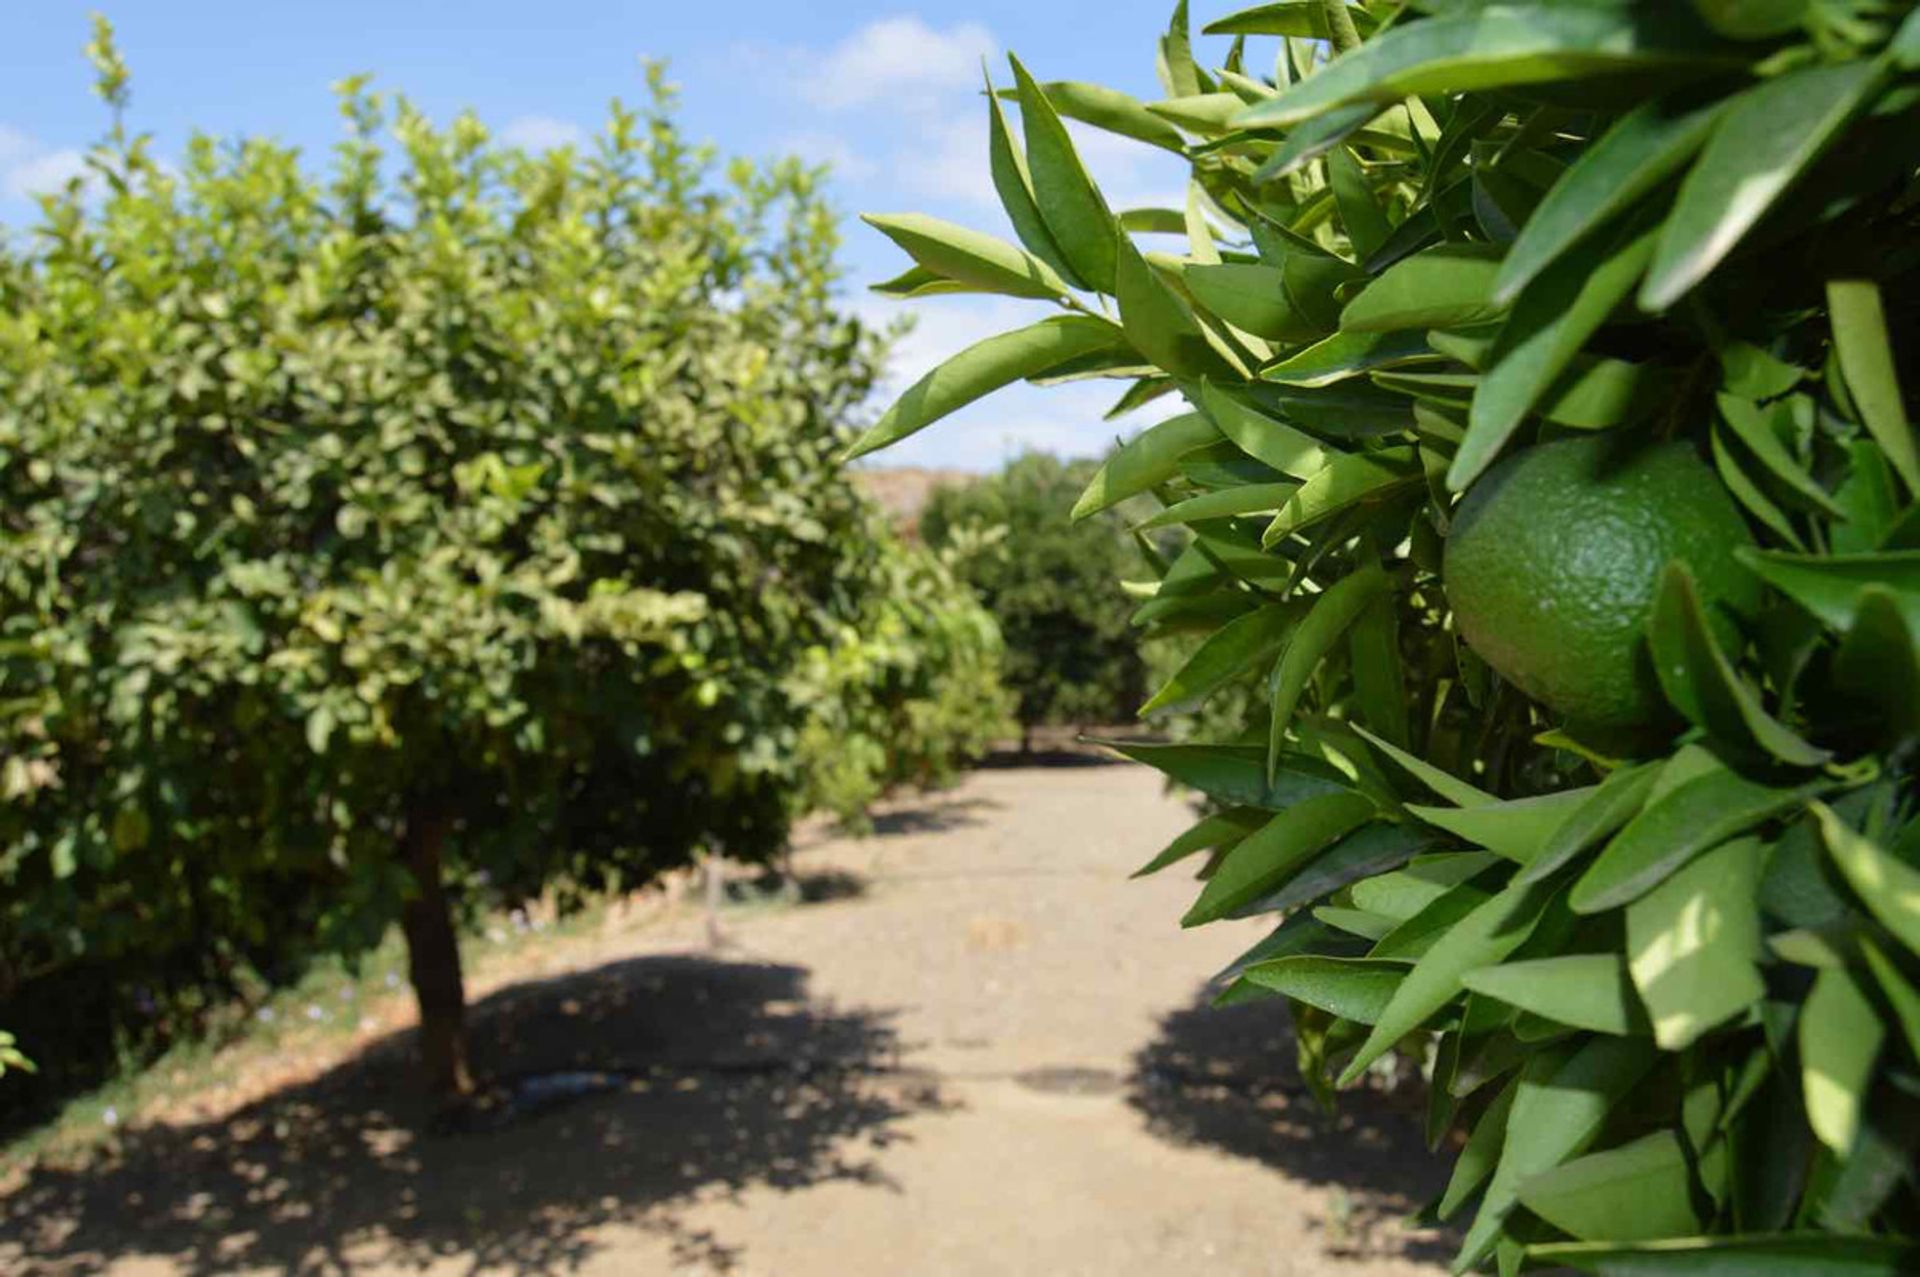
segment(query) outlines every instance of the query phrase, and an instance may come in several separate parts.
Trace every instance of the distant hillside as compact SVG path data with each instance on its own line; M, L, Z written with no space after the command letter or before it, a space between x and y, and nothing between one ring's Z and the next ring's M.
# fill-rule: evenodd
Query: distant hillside
M980 476L968 471L914 467L893 468L856 468L849 472L858 487L885 510L896 528L908 535L915 535L920 515L935 488L944 485L965 485L976 481Z

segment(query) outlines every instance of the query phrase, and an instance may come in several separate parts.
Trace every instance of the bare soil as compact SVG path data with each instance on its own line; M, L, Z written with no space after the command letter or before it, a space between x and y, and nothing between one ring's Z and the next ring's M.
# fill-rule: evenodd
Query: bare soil
M1449 1241L1400 1222L1444 1181L1403 1102L1356 1094L1330 1119L1302 1093L1284 1013L1275 1003L1214 1010L1202 981L1262 934L1258 922L1177 930L1192 884L1177 873L1132 883L1125 876L1191 819L1148 770L1062 755L1047 765L983 769L953 791L891 806L867 840L815 834L797 855L802 900L727 909L718 952L693 908L626 915L476 979L476 1057L501 1083L499 1108L450 1125L421 1104L411 1083L409 1031L383 1028L315 1067L283 1070L264 1093L233 1080L223 1101L131 1121L110 1150L81 1166L42 1166L0 1199L0 1270L10 1274L403 1273L832 1275L1383 1277L1441 1272Z

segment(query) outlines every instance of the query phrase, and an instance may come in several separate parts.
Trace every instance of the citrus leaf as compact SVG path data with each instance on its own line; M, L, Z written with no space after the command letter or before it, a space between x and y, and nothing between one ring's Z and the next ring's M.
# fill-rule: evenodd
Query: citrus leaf
M1340 332L1261 370L1263 380L1306 388L1321 388L1374 370L1432 359L1436 353L1425 335L1415 332L1365 333Z
M862 219L896 243L921 266L943 278L954 280L982 291L1035 299L1056 299L1072 291L1067 282L1041 259L996 237L922 214L865 214Z
M1052 267L1075 288L1087 288L1086 282L1066 259L1035 200L1031 176L1024 152L1014 139L999 98L989 76L986 94L989 113L989 167L994 186L1009 220L1021 242L1036 256Z
M1423 831L1405 825L1374 823L1361 828L1342 839L1276 891L1235 912L1237 917L1283 911L1312 900L1322 899L1350 884L1373 880L1373 875L1394 876L1387 872L1434 846L1433 839Z
M1512 1107L1518 1092L1519 1082L1517 1078L1503 1089L1481 1116L1457 1160L1447 1186L1436 1208L1436 1216L1443 1221L1451 1219L1493 1173L1506 1138Z
M1120 330L1106 320L1080 316L1056 316L1022 329L989 338L956 355L920 379L855 444L847 456L855 459L901 440L991 392L1090 353L1120 346L1124 340Z
M1756 839L1741 839L1721 846L1691 862L1626 910L1628 960L1634 983L1652 1019L1656 1041L1664 1050L1681 1051L1710 1029L1758 1002L1767 992L1756 965L1760 952L1760 926L1756 894L1764 846Z
M1829 807L1816 802L1812 805L1827 851L1869 912L1911 952L1920 953L1920 871L1883 850L1872 840L1852 829Z
M1220 438L1209 419L1198 413L1184 413L1151 426L1111 454L1100 467L1073 508L1071 518L1083 519L1157 486L1178 473L1181 457Z
M1871 588L1863 594L1854 622L1835 653L1833 664L1834 684L1877 712L1895 743L1903 743L1920 734L1920 648L1902 615L1896 597L1887 591Z
M1566 1266L1608 1277L1896 1277L1913 1271L1912 1265L1920 1259L1920 1249L1905 1241L1803 1233L1774 1236L1702 1237L1624 1245L1613 1242L1572 1243L1531 1246L1528 1258L1548 1267Z
M1501 962L1529 936L1553 897L1552 888L1545 886L1509 887L1472 911L1446 932L1421 956L1366 1040L1342 1074L1340 1085L1350 1085L1370 1064L1462 992L1465 972Z
M1831 758L1830 752L1813 746L1763 710L1756 692L1737 674L1712 632L1689 570L1677 560L1667 566L1656 601L1649 634L1656 673L1669 701L1687 718L1716 737L1762 753L1792 766L1817 767Z
M1340 454L1313 437L1257 409L1238 396L1224 390L1210 380L1201 381L1200 407L1211 417L1219 431L1247 454L1280 472L1310 481L1326 471L1329 461Z
M1195 523L1246 514L1276 512L1299 487L1293 482L1238 486L1201 494L1166 508L1137 525L1139 530Z
M1585 1150L1618 1104L1651 1068L1657 1057L1650 1040L1637 1037L1596 1036L1564 1058L1557 1052L1536 1056L1521 1075L1499 1159L1455 1264L1456 1272L1479 1262L1493 1249L1504 1220L1518 1203L1522 1186Z
M1622 1035L1646 1031L1646 1018L1635 998L1625 961L1617 954L1576 954L1514 962L1470 971L1462 978L1465 988L1558 1023L1604 1033Z
M1390 594L1392 581L1376 562L1370 562L1338 581L1312 600L1311 607L1290 634L1273 675L1270 699L1271 725L1269 744L1270 767L1278 765L1293 712L1313 673L1360 615L1371 603Z
M1429 248L1395 264L1366 286L1341 312L1340 325L1343 332L1385 332L1403 329L1455 328L1498 320L1507 308L1491 301L1492 286L1500 270L1501 255L1498 249L1483 244L1449 243Z
M1261 35L1290 36L1305 39L1328 39L1329 35L1324 0L1288 0L1288 2L1263 4L1222 17L1202 27L1203 35ZM1350 20L1361 35L1369 34L1378 26L1378 19L1364 9L1346 6Z
M1763 82L1734 99L1713 127L1700 155L1683 182L1639 294L1639 305L1649 313L1667 310L1711 272L1879 89L1886 71L1877 60L1859 60L1832 65L1806 67Z
M1391 227L1379 205L1360 163L1348 147L1341 145L1331 149L1327 156L1327 171L1342 223L1355 256L1363 260L1372 255L1388 238Z
M1920 1059L1920 991L1903 976L1895 965L1872 940L1862 938L1858 942L1862 955L1894 1012L1906 1039L1909 1051L1915 1059Z
M1336 958L1302 955L1272 960L1248 966L1242 973L1243 979L1358 1024L1374 1024L1408 970L1402 965L1359 958Z
M895 278L870 286L870 291L898 300L905 300L934 295L961 294L981 291L963 282L946 278L922 266L916 265Z
M1405 868L1354 884L1351 897L1355 905L1371 912L1405 921L1416 916L1459 885L1498 863L1500 858L1486 852L1455 852L1425 857Z
M1199 707L1216 691L1256 666L1271 659L1279 650L1303 610L1298 603L1265 605L1220 627L1201 644L1174 675L1139 711L1141 718L1158 713L1185 713Z
M1260 106L1252 107L1236 121L1243 129L1293 125L1357 99L1388 104L1413 96L1449 94L1632 72L1698 67L1704 60L1696 52L1702 42L1688 39L1683 25L1613 6L1476 7L1391 28Z
M1523 798L1454 808L1410 806L1406 809L1420 819L1523 866L1529 864L1568 817L1596 791L1589 787Z
M1380 502L1425 483L1412 448L1395 448L1373 453L1335 456L1310 478L1279 512L1263 534L1263 543L1272 546L1306 527L1361 504Z
M1460 807L1471 807L1497 803L1496 797L1418 758L1400 747L1373 734L1362 725L1356 725L1355 730L1371 744L1435 792Z
M1848 390L1861 418L1911 492L1920 494L1920 458L1911 424L1907 419L1879 289L1871 280L1832 280L1826 285L1835 350Z
M1096 84L1067 81L1051 81L1040 86L1047 100L1059 115L1176 153L1185 153L1185 140L1176 128L1147 111L1139 100L1120 91ZM1017 92L1002 91L1001 97L1017 97Z
M1121 755L1152 767L1222 803L1278 811L1311 797L1351 790L1343 774L1316 759L1290 755L1278 773L1269 780L1264 748L1255 746L1184 745L1095 740Z
M1374 817L1376 809L1371 799L1353 792L1323 793L1291 804L1229 851L1180 923L1184 927L1194 927L1220 919L1240 907L1272 891L1321 852Z
M1726 430L1716 425L1711 434L1711 446L1716 469L1731 494L1751 515L1787 544L1804 550L1804 542L1790 520L1742 468L1726 438Z
M1009 55L1019 100L1035 205L1052 237L1079 277L1101 292L1115 292L1116 248L1120 238L1114 216L1084 167L1064 124L1047 96L1016 57Z
M1870 554L1820 556L1778 551L1761 551L1743 547L1735 552L1738 558L1759 576L1832 629L1843 632L1850 628L1869 591L1878 590L1892 598L1909 630L1920 633L1920 551L1894 551Z
M1464 490L1495 460L1524 420L1569 366L1582 347L1633 288L1652 252L1655 232L1630 224L1615 234L1583 242L1543 272L1521 292L1497 340L1470 411L1468 429L1447 476L1450 488Z
M1786 489L1798 496L1803 506L1836 519L1844 518L1845 514L1834 499L1786 450L1772 419L1787 409L1779 404L1769 413L1751 401L1723 393L1716 400L1722 418L1741 442Z
M1176 838L1131 876L1136 879L1149 876L1200 852L1235 844L1265 820L1265 814L1255 809L1239 808L1207 816Z
M1865 1094L1885 1034L1879 1013L1845 969L1820 970L1800 1012L1798 1027L1803 1093L1809 1123L1818 1139L1843 1159L1852 1151L1859 1130Z
M1183 270L1183 279L1196 302L1212 314L1243 331L1273 341L1296 342L1315 339L1321 330L1298 314L1287 295L1283 271L1272 266L1244 263L1189 263Z
M1723 100L1692 108L1666 101L1650 101L1626 115L1589 146L1551 188L1521 230L1502 263L1490 296L1498 303L1510 304L1530 282L1582 239L1633 206L1689 160L1700 149L1724 105Z
M1617 769L1587 793L1587 797L1548 838L1535 857L1516 878L1515 882L1531 883L1546 879L1584 852L1617 832L1642 810L1659 775L1660 763L1651 763Z
M1375 601L1362 612L1349 631L1349 649L1354 690L1352 712L1356 725L1365 724L1384 739L1404 743L1410 738L1409 707L1401 649L1398 601L1390 595Z
M1658 1131L1616 1148L1574 1159L1527 1181L1518 1191L1521 1204L1565 1233L1584 1239L1603 1239L1615 1243L1684 1236L1696 1231L1702 1223L1692 1206L1694 1166L1679 1138L1672 1131ZM1725 1174L1726 1147L1723 1142L1709 1153Z
M1570 903L1576 913L1591 914L1628 904L1642 896L1702 852L1798 807L1824 787L1821 781L1791 788L1761 784L1718 766L1656 798L1609 843L1571 890Z
M1111 278L1124 329L1131 344L1158 367L1175 376L1195 379L1231 371L1206 337L1190 308L1145 260L1130 239L1122 238L1118 241L1118 263Z

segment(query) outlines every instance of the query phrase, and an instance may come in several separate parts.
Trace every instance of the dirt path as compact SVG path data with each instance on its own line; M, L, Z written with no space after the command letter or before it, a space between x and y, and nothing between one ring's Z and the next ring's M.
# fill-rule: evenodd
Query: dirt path
M1221 1277L1435 1274L1448 1248L1398 1221L1441 1181L1405 1114L1362 1096L1330 1124L1297 1092L1283 1017L1266 1005L1210 1011L1200 981L1261 934L1255 922L1182 933L1173 925L1192 889L1179 875L1130 884L1124 873L1186 824L1187 812L1142 768L1085 765L978 772L957 790L893 810L874 839L816 841L797 860L816 904L728 911L722 952L708 954L698 917L605 933L566 948L560 972L499 988L476 1009L482 1057L508 1076L592 1068L589 1096L485 1130L435 1134L408 1098L404 1037L384 1042L314 1081L200 1125L153 1128L130 1135L116 1164L82 1174L42 1173L0 1208L0 1269L30 1273L349 1272L687 1274L793 1277L1217 1274Z

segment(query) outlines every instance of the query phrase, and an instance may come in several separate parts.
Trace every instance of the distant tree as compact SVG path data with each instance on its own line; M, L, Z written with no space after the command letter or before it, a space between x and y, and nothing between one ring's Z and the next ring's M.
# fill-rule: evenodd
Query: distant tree
M1111 585L1116 576L1144 574L1124 517L1115 510L1075 522L1066 513L1099 466L1095 461L1066 462L1045 453L1027 452L1007 464L1001 472L967 483L936 488L921 516L921 534L930 547L948 552L1001 626L1006 644L1004 680L1016 695L1024 745L1036 725L1121 721L1132 717L1146 694L1148 671L1130 627L1131 602Z

